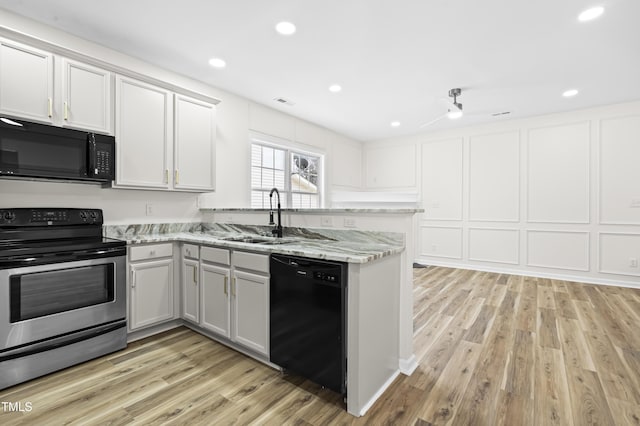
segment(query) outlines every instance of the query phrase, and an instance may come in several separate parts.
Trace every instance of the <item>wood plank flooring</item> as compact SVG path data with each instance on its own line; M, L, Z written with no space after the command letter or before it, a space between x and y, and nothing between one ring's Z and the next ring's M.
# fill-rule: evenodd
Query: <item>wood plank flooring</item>
M345 412L339 396L297 376L285 375L182 327L132 344L125 350L0 392L0 402L31 403L31 412L12 412L0 403L0 425L108 424L113 425L246 425L456 425L640 425L640 290L436 267L414 269L414 351L421 364L411 377L400 376L363 418L354 418Z

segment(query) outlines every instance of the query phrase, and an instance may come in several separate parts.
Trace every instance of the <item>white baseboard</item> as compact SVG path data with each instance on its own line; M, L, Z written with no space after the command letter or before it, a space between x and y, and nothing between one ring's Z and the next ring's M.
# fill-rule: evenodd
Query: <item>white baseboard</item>
M183 325L183 321L179 319L175 319L158 325L152 326L139 330L129 332L127 336L127 343L129 343L157 334L176 328Z
M524 276L544 278L590 284L634 288L640 288L640 283L630 281L592 277L586 276L557 273L551 273L539 271L534 271L514 269L507 267L496 267L484 265L472 265L418 257L414 262L421 265L437 266L469 270Z
M359 412L354 413L349 410L348 401L347 402L347 409L350 413L355 415L359 417L364 416L366 413L377 400L386 390L393 382L397 378L401 371L396 370L388 379L378 390L370 399L360 410Z
M399 369L401 373L407 376L410 376L417 368L419 364L417 362L416 358L414 354L413 353L409 359L400 359L399 364Z

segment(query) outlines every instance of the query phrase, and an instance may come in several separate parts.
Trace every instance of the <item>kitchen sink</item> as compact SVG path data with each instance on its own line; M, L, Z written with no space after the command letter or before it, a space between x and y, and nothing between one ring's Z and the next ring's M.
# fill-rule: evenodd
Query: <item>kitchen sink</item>
M297 242L297 239L285 239L272 237L262 236L234 236L230 237L225 237L220 239L228 241L240 242L254 244L265 244L269 245L274 244L284 244L288 243Z

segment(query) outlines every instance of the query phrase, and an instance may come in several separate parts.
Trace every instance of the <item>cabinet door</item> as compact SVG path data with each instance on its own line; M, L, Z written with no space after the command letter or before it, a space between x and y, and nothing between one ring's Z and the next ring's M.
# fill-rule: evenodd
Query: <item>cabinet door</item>
M116 136L118 165L116 173L116 185L123 186L158 188L169 188L168 166L169 162L168 153L168 148L171 144L170 121L170 93L164 89L117 75L116 82Z
M62 103L60 107L63 119L63 126L71 127L105 133L112 134L112 97L111 92L112 82L112 74L108 71L68 59L63 59Z
M202 276L201 279L201 309L202 313L201 320L201 326L225 337L230 338L230 277L230 269L203 263L201 267Z
M184 259L182 265L182 298L183 318L198 324L199 318L199 262L191 259Z
M235 270L232 282L232 296L234 327L232 331L232 340L262 354L268 355L269 319L269 277Z
M168 259L131 264L130 319L130 329L134 330L138 328L151 325L174 318L173 285L173 259Z
M53 119L53 55L49 53L24 45L0 39L0 112L30 120L52 123Z
M175 143L174 160L174 187L178 189L213 191L215 186L215 149L216 137L215 106L211 104L176 94L175 101L174 139Z

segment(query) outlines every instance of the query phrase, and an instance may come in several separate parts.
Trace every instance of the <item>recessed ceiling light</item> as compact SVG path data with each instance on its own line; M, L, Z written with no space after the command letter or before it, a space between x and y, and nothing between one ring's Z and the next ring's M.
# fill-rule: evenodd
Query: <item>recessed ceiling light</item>
M291 35L295 33L296 31L296 26L292 23L284 21L278 23L275 28L278 33L284 35Z
M399 127L401 123L398 121L394 121L389 124L393 127Z
M209 61L209 65L216 68L223 68L226 66L226 62L222 59L218 58L211 58Z
M341 86L337 84L334 84L329 87L329 91L333 92L334 93L340 92L342 89L342 87Z
M579 21L583 22L590 21L597 18L602 15L604 11L604 7L600 6L598 6L585 10L579 14L578 19Z
M564 92L562 94L563 97L571 97L575 96L580 92L576 89L569 89L571 90L567 90Z
M463 112L460 110L452 110L454 111L450 111L447 113L447 117L452 120L461 118L463 116Z

